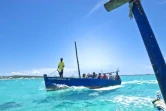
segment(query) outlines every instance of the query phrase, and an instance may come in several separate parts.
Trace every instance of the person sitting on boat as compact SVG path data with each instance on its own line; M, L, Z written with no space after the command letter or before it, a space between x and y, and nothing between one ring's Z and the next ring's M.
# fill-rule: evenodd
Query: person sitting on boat
M115 78L116 80L120 79L120 75L119 77L118 72L117 70Z
M90 74L89 73L88 78L92 78L93 76L94 75Z
M92 77L92 78L96 78L96 75L94 71Z
M99 73L98 79L102 79L101 73Z
M61 58L59 63L58 66L57 71L58 71L61 78L63 78L63 72L65 65L63 61L63 58Z
M86 78L86 74L84 72L83 77L84 78Z
M108 79L107 75L105 74L104 73L103 79Z

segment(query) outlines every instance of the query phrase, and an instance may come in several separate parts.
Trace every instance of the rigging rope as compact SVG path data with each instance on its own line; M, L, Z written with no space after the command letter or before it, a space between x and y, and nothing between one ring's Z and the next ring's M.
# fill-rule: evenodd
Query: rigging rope
M131 20L133 17L133 10L132 12L133 7L133 3L139 1L141 2L141 0L136 0L132 1L129 5L130 10L129 11L129 16ZM142 12L140 10L140 5L137 3L136 3L139 10L142 15Z

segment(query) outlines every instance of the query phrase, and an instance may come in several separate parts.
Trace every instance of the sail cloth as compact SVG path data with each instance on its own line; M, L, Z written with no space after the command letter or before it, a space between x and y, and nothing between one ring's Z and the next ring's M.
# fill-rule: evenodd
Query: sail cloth
M121 6L130 1L131 0L110 0L110 1L104 4L105 9L109 12Z

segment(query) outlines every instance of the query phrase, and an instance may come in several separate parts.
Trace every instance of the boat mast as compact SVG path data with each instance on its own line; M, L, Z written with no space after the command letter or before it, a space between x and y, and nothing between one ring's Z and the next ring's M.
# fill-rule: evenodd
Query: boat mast
M166 102L166 69L166 65L163 56L161 52L158 44L152 29L150 25L146 15L141 4L140 0L122 0L120 1L122 2L121 5L127 3L129 1L130 1L130 4L133 4L133 8L132 6L131 10L133 13L137 24L143 40L145 46L154 71L162 94L165 102ZM119 0L110 0L109 2L105 4L105 9L106 7L107 11L110 11L114 9L119 7L119 3L117 6L115 3L116 2L120 2Z
M136 5L136 3L133 4L133 13L138 26L147 51L152 65L154 71L158 82L160 87L161 92L166 103L166 81L165 83L166 79L166 66L163 56L161 52L158 44L152 29L146 16L142 6L139 0Z
M78 58L77 49L76 40L75 43L75 48L76 54L77 64L78 68L79 78L81 78L80 71Z

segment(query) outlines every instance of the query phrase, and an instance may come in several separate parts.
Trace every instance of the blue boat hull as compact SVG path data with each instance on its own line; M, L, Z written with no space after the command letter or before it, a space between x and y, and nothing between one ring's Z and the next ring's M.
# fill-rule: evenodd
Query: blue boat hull
M51 90L55 90L60 89L56 86L59 85L74 86L82 86L94 89L95 88L99 88L111 86L120 85L121 83L121 79L117 80L109 79L101 79L85 78L67 78L51 77L47 77L47 75L44 75L45 86L46 86L47 91Z

